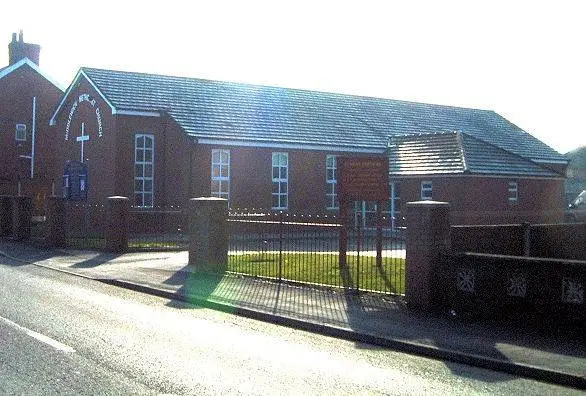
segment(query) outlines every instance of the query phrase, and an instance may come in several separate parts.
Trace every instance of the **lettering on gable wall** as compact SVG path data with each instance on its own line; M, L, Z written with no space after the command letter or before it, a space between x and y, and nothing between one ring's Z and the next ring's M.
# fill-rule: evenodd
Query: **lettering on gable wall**
M71 124L78 106L84 102L87 102L94 110L96 118L98 130L98 136L101 137L103 136L103 126L101 114L100 110L95 99L87 93L85 93L80 95L72 104L68 116L68 118L65 130L65 140L69 140Z

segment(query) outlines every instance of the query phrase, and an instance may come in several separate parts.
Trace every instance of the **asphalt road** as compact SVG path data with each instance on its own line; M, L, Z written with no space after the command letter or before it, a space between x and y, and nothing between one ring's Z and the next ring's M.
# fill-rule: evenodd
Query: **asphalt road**
M580 394L574 390L463 365L450 364L274 325L142 294L30 265L18 266L0 265L0 394L289 394Z

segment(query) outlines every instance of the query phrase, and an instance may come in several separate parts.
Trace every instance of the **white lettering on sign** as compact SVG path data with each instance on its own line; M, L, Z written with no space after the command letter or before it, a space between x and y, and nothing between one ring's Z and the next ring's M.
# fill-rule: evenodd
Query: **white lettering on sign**
M87 93L85 93L78 96L77 100L72 103L68 116L68 118L65 130L65 140L69 140L70 130L71 124L74 116L79 104L86 102L93 108L95 108L95 112L98 130L98 136L101 137L103 136L103 124L100 109L96 106L97 104L96 100Z

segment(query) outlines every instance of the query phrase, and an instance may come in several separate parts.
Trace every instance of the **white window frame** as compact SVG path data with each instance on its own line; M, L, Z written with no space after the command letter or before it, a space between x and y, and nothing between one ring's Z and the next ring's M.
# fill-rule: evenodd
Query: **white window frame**
M230 150L222 149L212 149L211 156L211 183L210 188L211 196L221 198L230 199L230 174L231 170L230 167L231 163ZM214 188L214 184L217 184L217 188ZM226 158L226 162L222 160Z
M508 203L512 205L514 204L518 204L519 202L518 189L518 182L516 181L509 181L508 184Z
M154 177L155 155L155 138L153 134L135 133L134 148L135 155L134 168L134 206L142 208L150 208L154 207ZM151 161L146 160L146 153L151 150ZM140 138L144 138L142 147L137 146ZM146 204L145 196L150 195L150 204ZM147 139L150 139L152 143L150 148L146 145ZM143 156L142 160L139 160L139 151L143 151ZM141 182L142 188L137 188L137 182ZM137 171L139 165L142 169L139 175ZM150 164L150 174L147 174L147 168ZM140 196L140 204L137 204L137 196ZM150 189L146 188L147 182L150 182Z
M339 209L338 195L337 180L337 155L327 155L326 158L326 209L333 210ZM330 170L333 175L333 179L330 175Z
M26 141L27 139L27 128L26 124L20 124L20 123L15 125L15 140L18 141Z
M399 182L391 182L390 201L390 212L392 228L395 229L398 223L398 220L401 213L400 204L401 199L400 195L401 183Z
M272 183L272 209L280 210L284 210L288 209L289 197L288 195L289 191L289 182L288 178L289 170L288 152L272 152L272 159L271 173ZM275 177L275 169L277 169L277 177ZM277 204L275 207L275 196ZM284 158L284 164L282 163Z
M433 200L433 182L428 180L426 181L422 181L421 184L421 191L420 196L421 200L425 201L429 201Z
M354 201L354 226L358 228L359 224L358 219L361 218L360 227L365 228L370 224L372 227L373 223L372 220L376 219L377 208L378 204L376 201Z

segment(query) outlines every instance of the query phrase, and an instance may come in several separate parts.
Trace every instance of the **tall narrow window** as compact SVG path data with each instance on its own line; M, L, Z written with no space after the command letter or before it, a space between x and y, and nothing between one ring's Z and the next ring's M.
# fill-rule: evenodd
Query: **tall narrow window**
M339 205L337 193L337 163L335 155L327 155L326 160L326 205L327 209L338 209Z
M272 155L272 182L273 186L272 193L272 209L288 209L288 153L278 152L274 152Z
M421 200L432 200L432 198L433 186L432 181L422 181L421 184Z
M516 182L509 182L508 185L508 200L509 204L514 204L518 203L518 183Z
M63 198L69 199L71 193L70 186L70 176L68 175L63 175L62 184Z
M154 136L147 134L135 134L135 157L134 200L134 205L138 207L153 207L154 151Z
M15 140L18 141L26 141L27 139L26 128L26 124L16 124L15 136Z
M222 149L212 149L211 174L211 195L217 197L229 200L230 190L230 151Z
M400 189L400 182L391 182L391 192L390 197L391 195L390 206L391 223L393 229L398 226L401 212Z

